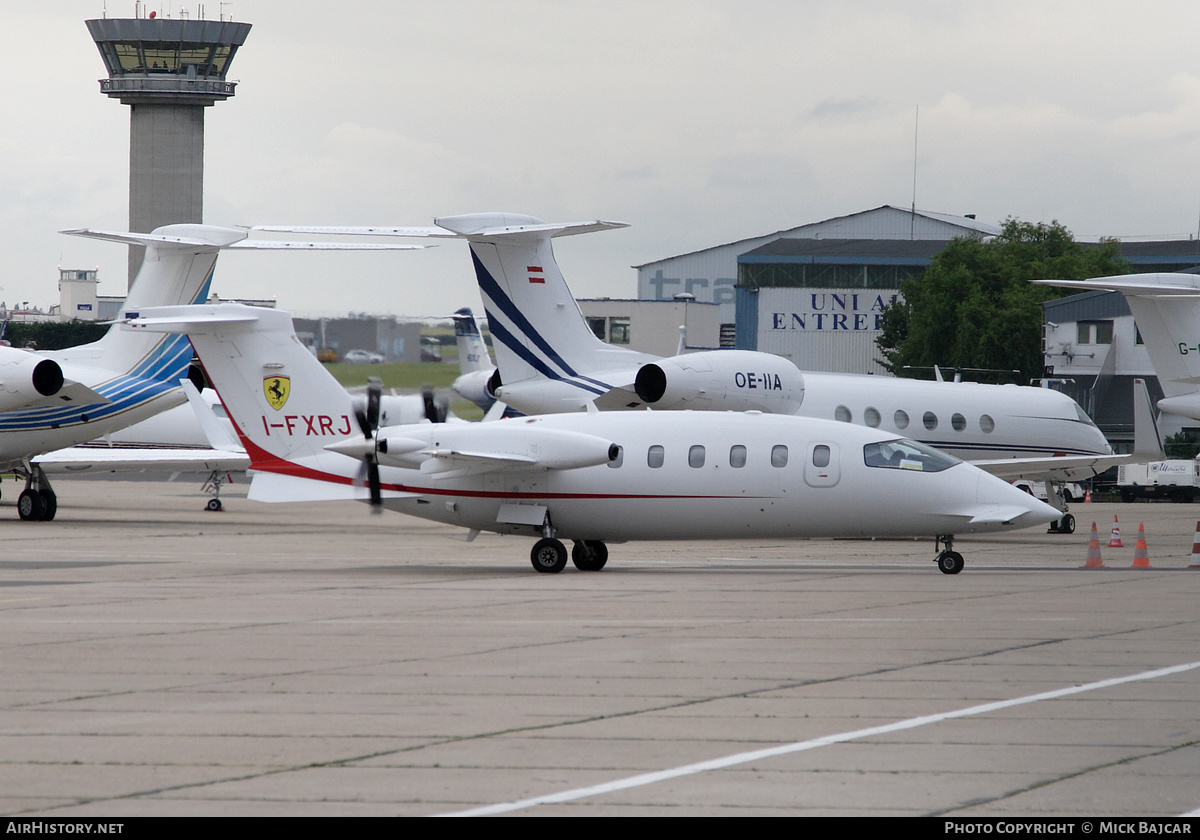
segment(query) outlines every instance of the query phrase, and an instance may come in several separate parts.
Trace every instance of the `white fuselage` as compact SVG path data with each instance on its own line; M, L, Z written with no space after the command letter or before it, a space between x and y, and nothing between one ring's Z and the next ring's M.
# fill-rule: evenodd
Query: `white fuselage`
M160 412L185 402L185 397L175 383L127 374L116 374L98 367L91 369L78 365L63 364L63 371L70 378L88 385L111 400L107 405L47 407L14 410L0 414L0 469L11 469L23 464L27 457L87 442L152 417Z
M881 376L804 372L802 397L795 414L818 419L841 420L886 431L934 446L964 460L981 460L1113 454L1103 434L1069 396L1050 389L1021 386L927 381ZM579 410L596 395L582 390L565 380L529 380L502 388L500 397L520 412L536 414ZM591 373L599 381L605 377L604 371Z
M1025 386L925 381L890 377L804 372L805 392L798 414L814 418L839 419L839 407L849 412L849 422L871 426L931 445L966 461L979 460L1113 454L1103 434L1070 397L1055 390Z
M1005 482L942 455L944 470L924 471L912 460L903 468L866 465L863 447L896 437L862 427L778 415L702 412L625 412L515 418L479 427L480 441L501 424L534 424L537 428L569 430L599 436L621 447L620 463L563 470L498 470L446 479L418 470L381 466L385 507L409 514L479 530L537 535L542 527L513 521L511 505L532 506L530 519L541 521L536 508L544 508L560 538L601 540L927 536L1013 529L1051 521L1059 513ZM307 477L350 475L358 468L343 455L325 453L311 462ZM412 427L412 435L428 435L434 449L439 445L437 427Z

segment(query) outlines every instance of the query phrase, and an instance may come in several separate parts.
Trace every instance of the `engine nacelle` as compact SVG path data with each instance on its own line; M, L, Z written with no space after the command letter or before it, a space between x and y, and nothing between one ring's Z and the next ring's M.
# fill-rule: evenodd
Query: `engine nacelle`
M489 378L494 376L495 372L482 370L465 373L456 378L451 387L457 393L463 398L483 408L489 407L495 398L489 387Z
M381 464L430 470L430 459L453 461L506 461L513 467L539 470L565 470L605 464L618 458L620 448L612 441L588 434L542 427L536 417L485 424L467 424L412 427L390 433L385 429L380 431L376 454ZM347 442L326 447L351 455L357 454L356 445L363 446L355 438ZM370 448L370 442L366 440L363 452Z
M777 414L795 414L802 402L804 393L803 375L790 361L771 354L751 351L719 350L680 355L642 366L636 375L635 390L639 398L650 406L661 409L730 410L738 411L755 410Z
M61 390L64 384L64 377L61 367L54 360L38 356L27 351L9 347L0 347L0 412L25 406L55 395Z

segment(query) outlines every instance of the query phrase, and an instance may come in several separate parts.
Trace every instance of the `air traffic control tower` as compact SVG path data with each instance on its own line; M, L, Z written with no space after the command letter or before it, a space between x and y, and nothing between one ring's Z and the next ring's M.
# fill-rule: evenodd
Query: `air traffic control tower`
M129 230L145 233L165 224L202 222L203 189L204 109L234 95L237 82L226 80L232 60L250 32L251 24L226 21L150 18L87 20L86 25L100 52L109 76L100 80L101 92L131 107L130 144ZM129 283L133 281L142 262L144 248L130 246Z

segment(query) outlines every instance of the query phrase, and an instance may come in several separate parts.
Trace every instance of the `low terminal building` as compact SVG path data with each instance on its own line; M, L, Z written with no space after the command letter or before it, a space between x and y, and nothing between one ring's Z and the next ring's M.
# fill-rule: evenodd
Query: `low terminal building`
M674 356L678 351L682 327L686 331L685 351L716 349L722 347L719 305L683 299L667 301L650 301L602 298L577 300L585 320L596 336L607 343L658 356Z

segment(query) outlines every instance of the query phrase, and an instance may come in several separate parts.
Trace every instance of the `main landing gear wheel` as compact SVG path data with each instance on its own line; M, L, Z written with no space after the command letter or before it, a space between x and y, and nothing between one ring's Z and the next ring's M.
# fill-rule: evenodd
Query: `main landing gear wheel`
M43 519L46 509L46 503L40 492L32 489L26 489L19 495L17 506L20 519L27 521L39 521Z
M1068 513L1063 516L1058 525L1058 532L1062 534L1072 534L1075 532L1076 522L1075 517L1071 514Z
M599 571L604 567L608 558L608 550L606 545L603 541L595 540L581 540L574 543L571 553L572 563L581 571Z
M961 554L951 550L947 550L940 553L936 560L939 570L945 574L950 575L958 574L964 567L964 560Z
M536 571L543 573L559 573L565 568L568 558L567 550L562 542L554 538L543 538L536 542L531 551L531 562Z
M43 503L43 512L41 517L42 521L50 521L54 519L57 509L57 501L56 494L51 490L44 488L38 491Z

